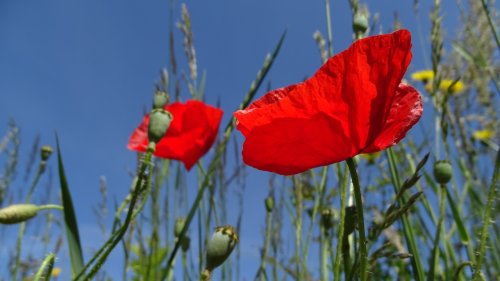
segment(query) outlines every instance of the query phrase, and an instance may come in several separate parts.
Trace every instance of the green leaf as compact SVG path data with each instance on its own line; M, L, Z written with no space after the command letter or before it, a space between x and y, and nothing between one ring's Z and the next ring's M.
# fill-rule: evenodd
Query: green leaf
M59 140L56 133L56 137L58 160L58 167L61 191L62 201L63 206L64 210L64 220L65 222L67 239L70 255L72 274L73 277L81 271L84 265L82 252L77 222L72 201L71 196L65 174L64 167L60 150Z

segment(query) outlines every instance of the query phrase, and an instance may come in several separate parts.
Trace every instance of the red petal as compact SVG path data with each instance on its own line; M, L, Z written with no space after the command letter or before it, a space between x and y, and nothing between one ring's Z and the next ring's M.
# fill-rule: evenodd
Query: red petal
M207 105L199 101L191 100L184 104L177 102L168 105L164 108L173 115L173 120L166 134L156 146L156 150L154 154L159 157L178 160L182 161L188 171L210 148L215 140L223 113L220 109ZM147 136L147 130L150 116L146 115L139 127L133 133L128 144L128 149L139 151L146 151L148 141Z
M401 30L391 34L370 37L357 41L347 50L331 58L307 81L270 92L250 105L247 109L238 111L234 115L238 120L237 128L247 137L243 149L243 161L256 168L283 174L291 174L304 171L311 168L344 160L355 155L368 148L372 148L372 144L376 139L378 148L393 145L397 138L378 138L383 132L391 113L391 106L396 103L396 91L411 59L411 40L409 31Z

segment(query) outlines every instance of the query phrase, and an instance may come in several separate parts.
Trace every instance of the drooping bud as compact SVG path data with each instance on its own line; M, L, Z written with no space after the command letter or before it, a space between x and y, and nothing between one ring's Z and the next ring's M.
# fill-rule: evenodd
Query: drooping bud
M159 109L163 108L167 105L169 101L169 97L167 93L163 91L157 90L154 95L153 102L153 109Z
M43 161L47 161L51 155L53 151L53 149L52 147L48 145L45 145L41 147L41 160Z
M321 222L324 228L328 230L329 229L330 229L334 226L335 222L335 211L333 207L327 206L329 207L324 207L321 212Z
M434 177L437 182L441 184L445 184L449 182L451 180L452 176L452 166L450 162L446 160L440 160L435 162L433 171L434 173Z
M221 265L230 255L235 246L239 241L238 235L235 230L233 226L229 225L226 226L216 227L214 233L208 242L207 247L206 257L207 261L206 268L210 273L217 267Z
M148 130L148 138L150 142L158 143L162 139L169 127L173 118L172 114L162 108L152 109L150 116L150 120Z
M272 196L268 196L265 200L265 204L266 210L269 214L270 213L273 211L274 207L274 198Z
M14 224L23 222L28 220L36 216L39 209L37 205L31 204L16 204L0 209L0 224Z

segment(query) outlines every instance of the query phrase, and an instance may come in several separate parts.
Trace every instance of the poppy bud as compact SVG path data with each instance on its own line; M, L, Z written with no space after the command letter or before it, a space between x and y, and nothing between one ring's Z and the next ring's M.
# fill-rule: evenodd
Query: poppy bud
M167 105L169 101L169 97L167 93L163 91L156 91L154 95L153 102L153 109L159 109L163 108Z
M16 204L0 209L0 224L14 224L26 221L36 216L37 215L38 207L33 204Z
M177 239L181 234L182 230L185 224L185 218L183 217L181 217L176 219L174 230L174 235Z
M161 108L151 110L150 119L148 130L148 138L150 142L158 143L162 139L169 127L173 117L171 113Z
M265 200L265 204L266 210L268 213L272 212L272 211L274 207L274 198L272 196L268 196Z
M206 269L210 272L214 269L222 264L229 256L234 248L236 244L239 240L238 236L233 226L228 225L226 226L216 227L214 233L208 242L207 247L206 257L207 261Z
M450 162L446 160L440 160L435 162L433 171L434 173L434 177L437 182L441 184L445 184L449 182L451 180L452 176L452 167Z
M368 19L366 15L362 13L357 13L354 15L353 22L353 30L355 33L356 34L363 34L367 31L368 27Z
M324 207L321 212L321 222L324 228L328 230L329 229L331 229L334 225L335 214L335 210L331 207Z
M47 161L51 155L53 151L53 149L52 147L48 145L45 145L41 147L41 160L43 161Z

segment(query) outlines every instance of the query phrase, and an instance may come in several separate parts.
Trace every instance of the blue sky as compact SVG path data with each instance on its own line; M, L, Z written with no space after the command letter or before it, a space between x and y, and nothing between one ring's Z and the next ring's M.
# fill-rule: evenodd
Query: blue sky
M126 149L127 138L140 121L144 108L149 108L154 84L158 77L159 70L169 64L168 34L170 26L180 19L180 1L174 1L173 17L170 16L170 0L133 1L101 0L75 1L50 0L42 1L12 1L0 0L0 134L6 132L9 118L14 118L20 128L25 161L32 141L37 134L41 135L42 144L55 145L54 132L59 134L68 178L82 230L91 228L95 221L91 208L99 197L99 177L106 176L111 197L123 198L128 190L130 180L126 172L135 168L136 155ZM186 2L191 14L199 70L208 72L205 94L208 103L214 104L219 100L224 111L223 124L227 122L247 91L266 54L274 48L282 32L287 29L288 33L281 52L267 79L275 88L298 82L315 71L320 65L320 56L311 34L318 29L326 35L326 22L323 1L287 0L215 0ZM413 11L413 1L382 0L378 1L366 1L372 14L379 11L382 31L391 31L394 13L398 12L403 27L412 31L414 58L407 73L424 68L429 59L430 1L421 1L418 21ZM252 276L257 267L258 247L261 243L261 229L264 219L262 203L268 192L267 185L268 174L248 168L250 181L247 185L245 196L244 239L246 246L242 246L253 266L248 276ZM350 12L347 0L331 3L334 53L338 53L349 45L352 40ZM454 1L443 1L445 36L452 39L457 29L458 11ZM180 32L174 26L176 37L175 50L182 70L187 71L182 48ZM180 94L185 100L189 97L184 83ZM92 235L83 235L83 243L92 243ZM262 88L257 96L264 93Z

